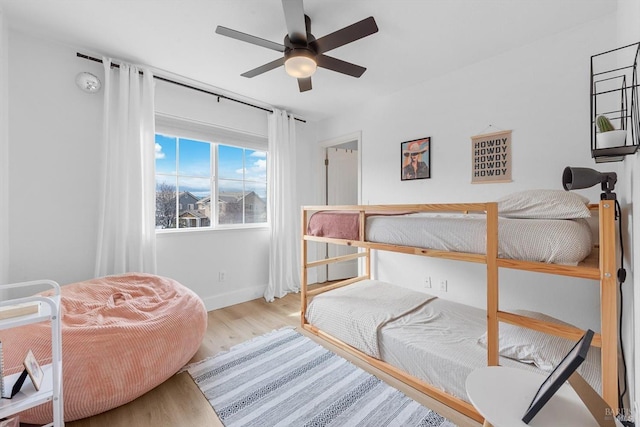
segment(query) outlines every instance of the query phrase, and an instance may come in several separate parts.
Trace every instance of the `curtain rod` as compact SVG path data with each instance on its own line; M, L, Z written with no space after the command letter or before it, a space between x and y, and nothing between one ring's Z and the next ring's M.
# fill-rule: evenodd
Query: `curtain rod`
M271 113L273 113L273 111L269 109L246 102L236 99L204 89L173 80L153 74L153 78L166 82L197 91L218 97L218 101L221 98L225 99L245 105ZM100 63L103 63L102 59L97 58L93 57L77 52L77 57ZM294 117L294 119L303 123L306 123L306 120L301 119ZM112 64L113 67L119 68L119 64L113 63Z

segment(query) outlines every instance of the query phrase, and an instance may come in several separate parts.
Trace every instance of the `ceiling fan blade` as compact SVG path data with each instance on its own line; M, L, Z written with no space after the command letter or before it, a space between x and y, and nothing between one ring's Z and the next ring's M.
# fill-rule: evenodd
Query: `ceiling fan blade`
M254 36L221 26L218 26L215 32L222 35L242 41L250 43L256 45L264 47L280 52L284 52L285 48L284 45L267 40Z
M283 57L263 65L240 75L244 77L251 78L271 70L283 65L285 61L284 57Z
M311 77L306 77L308 78L297 78L298 82L299 90L300 92L304 92L312 89Z
M285 18L286 25L290 41L293 43L307 44L307 29L306 18L304 12L302 0L282 0L282 2Z
M308 44L319 54L324 53L336 48L368 36L377 32L378 28L374 18L372 16L320 38Z
M318 66L324 68L344 74L346 74L358 78L366 71L366 68L332 57L325 55L316 55L316 62Z

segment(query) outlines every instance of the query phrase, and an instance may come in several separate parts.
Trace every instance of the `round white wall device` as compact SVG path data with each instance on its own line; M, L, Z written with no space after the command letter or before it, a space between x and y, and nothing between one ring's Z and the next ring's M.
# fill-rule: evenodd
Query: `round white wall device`
M95 93L99 91L101 87L101 82L99 78L93 74L86 72L80 72L76 77L76 83L79 88L84 91L90 93Z

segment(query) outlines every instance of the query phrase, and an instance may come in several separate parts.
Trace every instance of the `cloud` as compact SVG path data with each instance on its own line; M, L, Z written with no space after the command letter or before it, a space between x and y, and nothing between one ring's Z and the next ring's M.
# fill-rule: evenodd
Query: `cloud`
M234 171L238 176L239 179L243 179L253 181L266 181L266 174L267 164L266 159L257 159L250 167L246 168L239 168Z
M179 182L179 191L188 191L198 197L206 197L211 195L210 181L207 179L198 178L194 177L180 177Z
M166 153L162 152L162 147L160 144L156 143L155 144L155 159L163 159L165 158L165 154Z
M253 157L266 158L266 152L262 151L255 151L250 154L250 157Z
M254 169L259 170L257 171L262 171L266 170L267 165L267 161L262 159L255 161L254 164Z

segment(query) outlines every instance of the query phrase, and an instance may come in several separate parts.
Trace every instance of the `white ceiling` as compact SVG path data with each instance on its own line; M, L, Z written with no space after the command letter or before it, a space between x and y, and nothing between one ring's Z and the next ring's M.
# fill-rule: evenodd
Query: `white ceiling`
M216 34L215 27L220 25L282 44L286 29L281 0L0 0L0 6L11 28L71 45L79 51L91 55L104 55L152 67L159 74L166 71L168 76L179 76L271 105L287 109L308 120L318 120L367 103L374 98L405 89L455 69L486 59L522 45L614 12L615 4L612 0L304 0L305 13L312 19L311 32L318 38L370 16L375 18L379 29L378 33L331 51L331 56L366 67L367 71L358 79L320 68L313 77L313 91L300 93L295 79L287 75L282 67L250 79L239 75L278 58L281 53Z

